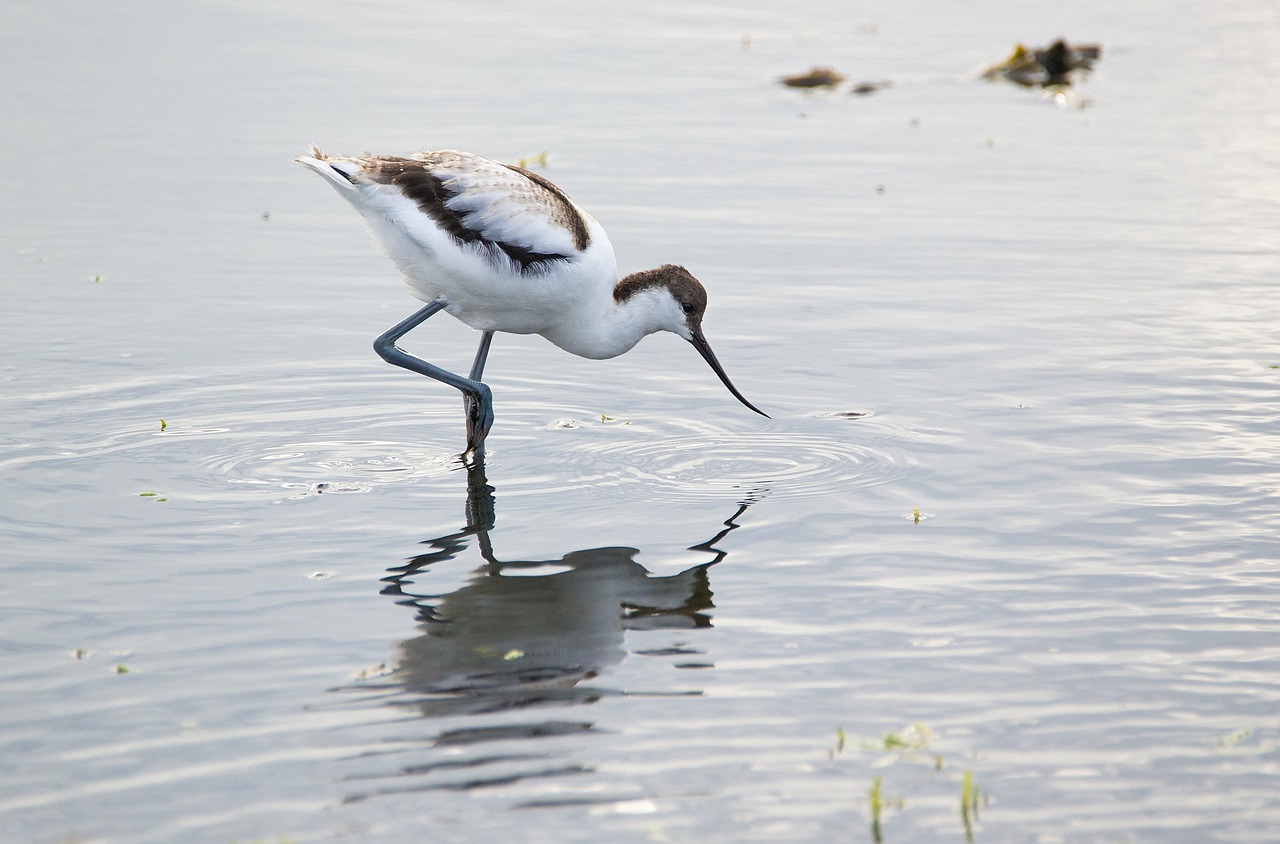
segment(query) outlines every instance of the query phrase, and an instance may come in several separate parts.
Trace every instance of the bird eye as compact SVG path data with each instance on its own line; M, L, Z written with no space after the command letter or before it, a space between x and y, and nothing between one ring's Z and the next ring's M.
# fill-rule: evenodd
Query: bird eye
M684 313L688 314L692 313L695 309L694 305L689 302L682 303L682 308Z

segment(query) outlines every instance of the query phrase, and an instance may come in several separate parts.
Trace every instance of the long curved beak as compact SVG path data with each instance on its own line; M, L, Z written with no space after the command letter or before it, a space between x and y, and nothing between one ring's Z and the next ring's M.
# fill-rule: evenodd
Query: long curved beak
M744 397L732 383L720 364L704 336L700 330L693 330L690 342L698 351L729 390L740 402L753 411L767 418L772 418L756 407Z

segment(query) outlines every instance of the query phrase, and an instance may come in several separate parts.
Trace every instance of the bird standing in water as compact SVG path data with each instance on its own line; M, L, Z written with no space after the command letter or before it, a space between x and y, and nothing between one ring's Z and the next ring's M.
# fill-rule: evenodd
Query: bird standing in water
M590 359L612 358L631 349L646 335L667 330L691 342L735 397L753 411L765 416L734 387L710 348L700 327L708 300L704 287L683 267L671 264L619 277L613 249L602 227L546 178L524 169L455 150L428 151L406 156L335 157L314 148L296 160L321 175L361 213L380 246L402 272L415 295L429 304L381 335L373 345L386 361L453 386L464 394L467 424L467 453L480 452L493 421L491 389L480 380L494 332L539 334L570 353ZM442 309L483 334L469 376L463 377L407 353L395 344L399 338Z

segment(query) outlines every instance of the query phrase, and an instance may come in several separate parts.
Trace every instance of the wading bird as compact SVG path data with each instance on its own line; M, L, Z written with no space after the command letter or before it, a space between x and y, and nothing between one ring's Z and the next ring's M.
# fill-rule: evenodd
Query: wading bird
M539 334L573 355L603 360L627 352L648 334L667 330L691 342L735 397L753 411L765 416L734 387L703 335L701 324L707 303L706 289L684 267L670 264L620 277L612 247L603 228L550 181L535 173L469 153L449 150L423 152L407 156L336 157L314 148L296 160L322 176L361 213L380 246L400 270L415 295L429 304L378 337L373 346L383 360L448 384L463 393L467 424L467 454L480 451L493 421L491 389L480 380L494 332ZM398 339L442 309L483 334L469 376L463 377L407 353L395 345Z

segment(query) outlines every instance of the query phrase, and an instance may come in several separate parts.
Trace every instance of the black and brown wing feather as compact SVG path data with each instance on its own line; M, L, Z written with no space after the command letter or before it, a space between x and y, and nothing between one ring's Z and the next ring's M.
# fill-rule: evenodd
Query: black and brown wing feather
M552 263L572 259L589 245L591 240L586 217L550 180L526 170L464 153L442 151L421 153L410 157L375 156L359 160L363 176L372 182L395 187L459 244L475 244L495 257L504 256L524 271L545 267Z

